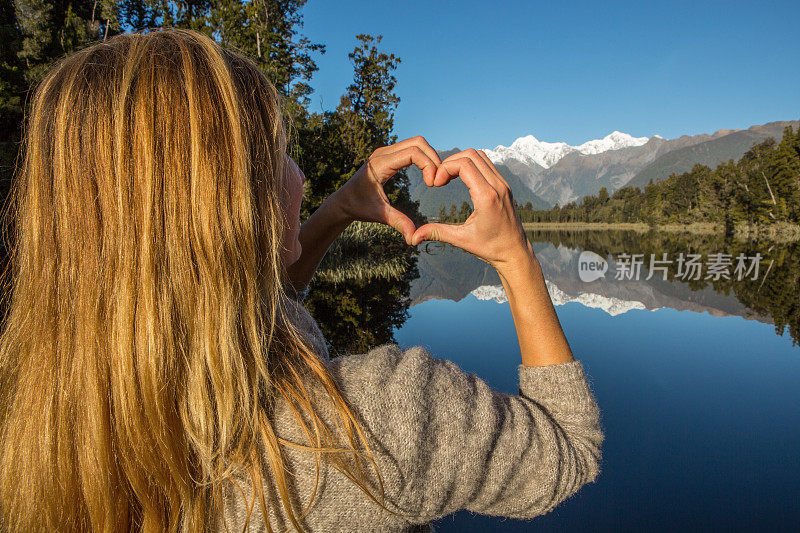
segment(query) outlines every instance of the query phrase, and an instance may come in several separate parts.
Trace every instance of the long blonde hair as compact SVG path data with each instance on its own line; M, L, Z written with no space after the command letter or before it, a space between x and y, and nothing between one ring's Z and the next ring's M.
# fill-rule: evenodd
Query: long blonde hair
M324 364L288 319L280 257L284 223L281 203L287 135L277 91L253 63L200 34L178 29L117 36L64 58L40 81L33 98L26 128L24 156L15 185L11 294L0 340L0 526L15 530L201 530L211 528L222 507L221 483L246 473L252 483L250 511L257 500L267 523L262 472L274 483L291 524L300 530L303 512L292 503L285 467L284 446L295 445L314 453L318 471L324 457L373 497L363 464L376 468L364 435ZM287 400L309 440L307 444L287 443L279 437L269 415L277 397ZM315 383L336 416L333 432L320 420L320 404L306 390Z

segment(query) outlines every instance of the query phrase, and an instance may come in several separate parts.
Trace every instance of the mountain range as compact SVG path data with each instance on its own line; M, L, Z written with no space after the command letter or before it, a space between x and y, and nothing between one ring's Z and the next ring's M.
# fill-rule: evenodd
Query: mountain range
M604 186L610 193L629 185L644 187L650 182L667 178L670 174L688 171L698 162L713 167L722 162L739 158L754 145L770 137L780 140L786 126L799 127L800 120L773 122L744 129L724 129L711 134L687 135L668 140L658 134L651 137L634 137L626 133L614 131L602 139L592 140L574 147L563 142L544 142L531 135L518 138L508 146L499 145L492 149L483 149L509 184L516 201L523 206L529 200L535 209L546 209L556 204L562 205L596 193ZM418 169L412 166L408 172L412 199L420 201L420 211L428 217L437 217L441 206L459 205L465 200L471 203L467 187L458 179L443 187L430 188L426 186ZM455 148L438 152L442 158L461 151Z

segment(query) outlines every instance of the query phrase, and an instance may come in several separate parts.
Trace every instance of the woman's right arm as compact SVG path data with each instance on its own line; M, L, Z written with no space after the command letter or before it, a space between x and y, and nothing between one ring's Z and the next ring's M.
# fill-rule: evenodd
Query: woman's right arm
M469 188L475 210L463 225L425 224L416 230L411 244L426 240L440 240L456 245L494 266L499 271L513 314L523 361L519 368L519 394L515 396L494 391L478 377L464 373L453 362L434 358L420 346L402 350L396 345L383 345L363 355L347 357L334 364L334 371L373 438L386 483L388 499L416 522L430 521L461 509L492 515L527 518L546 513L598 475L603 436L599 423L599 411L580 362L574 360L550 299L538 263L516 213L509 186L482 152L470 150L445 158L429 186L442 186L458 175Z
M412 238L413 245L425 240L437 240L447 242L465 250L494 266L498 272L507 296L514 321L521 352L522 364L528 366L546 366L574 361L573 356L549 296L539 263L534 254L515 209L512 195L507 183L483 152L471 149L453 155L443 160L436 173L432 186L444 186L457 175L468 186L475 210L462 226L434 223L425 224L416 230Z

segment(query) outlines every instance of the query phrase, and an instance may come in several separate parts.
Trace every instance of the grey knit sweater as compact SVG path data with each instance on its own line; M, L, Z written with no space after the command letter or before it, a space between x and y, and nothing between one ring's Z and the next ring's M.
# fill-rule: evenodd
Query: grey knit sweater
M329 360L326 342L316 323L301 304L296 304L295 320L326 362L365 432L384 483L385 505L397 515L381 509L340 472L322 461L317 495L302 522L306 530L328 532L363 531L413 531L428 528L431 521L462 509L484 514L528 519L546 513L598 475L603 435L599 425L599 411L579 361L539 368L519 365L519 395L507 395L492 390L479 378L461 371L453 362L433 357L421 346L404 349L395 344L383 344L363 354ZM315 484L315 460L311 452L288 449L287 458L297 504L302 510L307 506ZM239 490L228 490L224 518L231 531L242 531L248 508ZM290 410L279 403L274 418L280 436L294 442L307 443ZM273 487L266 481L266 505L273 531L292 530ZM251 516L248 531L267 530L257 502ZM368 469L375 490L378 478ZM332 421L331 413L323 413L323 419ZM250 499L249 485L244 490Z

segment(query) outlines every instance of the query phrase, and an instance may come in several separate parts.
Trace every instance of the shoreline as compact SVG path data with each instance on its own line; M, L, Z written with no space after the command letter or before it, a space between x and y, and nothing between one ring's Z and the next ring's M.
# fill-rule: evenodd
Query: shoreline
M702 235L715 234L722 234L726 231L723 224L714 223L664 224L650 225L642 222L634 223L576 222L523 222L523 228L527 231L547 230L554 231L635 231L641 233L655 231L685 233ZM777 223L769 225L739 224L734 228L734 237L745 240L752 240L762 238L782 242L791 242L800 240L800 225L787 223Z

